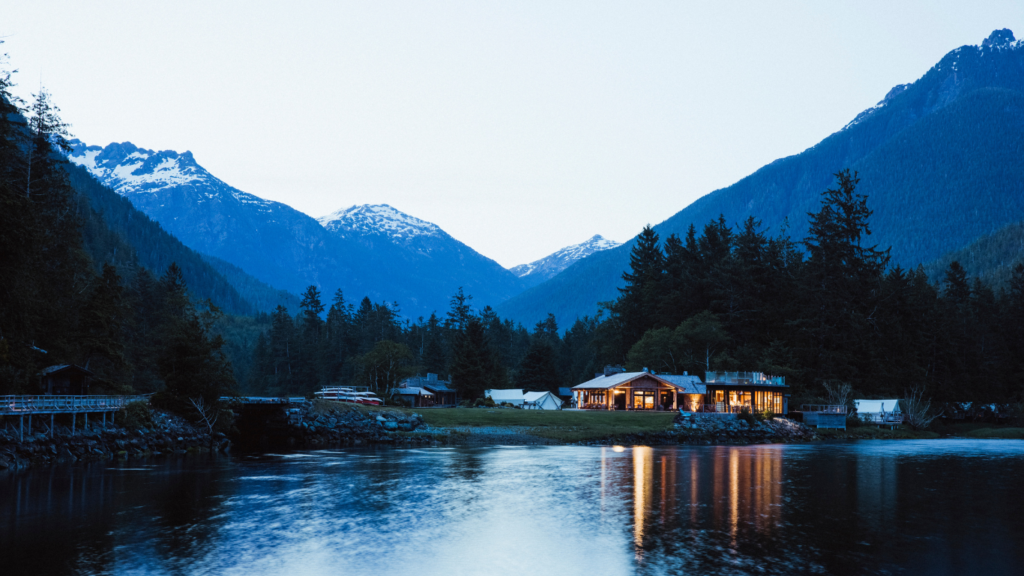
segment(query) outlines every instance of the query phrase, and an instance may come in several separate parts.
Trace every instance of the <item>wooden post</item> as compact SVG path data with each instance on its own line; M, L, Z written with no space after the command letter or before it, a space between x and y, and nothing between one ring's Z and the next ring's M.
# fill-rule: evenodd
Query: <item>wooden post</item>
M71 435L75 435L75 429L76 425L77 413L73 413L73 421L71 429Z
M55 414L51 413L50 433L50 437L53 438L54 424L54 415Z
M84 423L83 430L87 431L88 429L88 412L84 412Z
M23 416L19 416L19 440L23 442L23 421L24 417Z
M31 436L32 433L32 414L29 414L28 419L28 429Z
M106 428L106 413L105 411L102 413L103 421L102 427L104 431Z
M678 390L677 388L673 388L673 411L679 410L678 409Z

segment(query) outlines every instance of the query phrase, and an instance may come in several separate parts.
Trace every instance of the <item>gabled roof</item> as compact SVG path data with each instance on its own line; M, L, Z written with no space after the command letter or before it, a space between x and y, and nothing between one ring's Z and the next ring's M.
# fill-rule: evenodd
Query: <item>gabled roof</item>
M667 380L680 389L679 392L685 394L698 394L702 395L706 393L706 385L702 383L699 377L695 375L657 375L663 379Z
M456 392L456 390L448 387L443 383L439 381L431 381L428 383L422 383L422 387L426 389L436 393L449 392Z
M94 375L91 371L76 365L61 364L63 365L53 365L45 368L40 371L38 375L43 376L67 370L72 370L77 371L89 376Z
M607 389L616 387L645 376L659 381L665 384L679 389L679 393L692 394L704 394L704 389L698 376L692 376L653 374L646 372L623 372L604 376L598 376L591 380L573 387L573 389Z
M434 396L431 392L422 388L416 387L407 387L403 388L395 388L393 392L402 395L411 395L430 396Z

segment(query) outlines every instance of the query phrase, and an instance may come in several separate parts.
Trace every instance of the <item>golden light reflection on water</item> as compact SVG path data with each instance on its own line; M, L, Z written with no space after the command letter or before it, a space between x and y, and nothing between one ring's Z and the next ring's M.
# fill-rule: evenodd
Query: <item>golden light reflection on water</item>
M619 458L614 454L602 453L601 472L601 499L604 508L606 494L624 493L632 495L633 538L638 557L642 554L645 539L653 534L678 525L695 527L706 523L730 535L733 543L753 532L767 534L772 532L781 519L782 452L769 448L745 447L723 447L685 451L674 449L661 450L641 446L631 448L627 458Z

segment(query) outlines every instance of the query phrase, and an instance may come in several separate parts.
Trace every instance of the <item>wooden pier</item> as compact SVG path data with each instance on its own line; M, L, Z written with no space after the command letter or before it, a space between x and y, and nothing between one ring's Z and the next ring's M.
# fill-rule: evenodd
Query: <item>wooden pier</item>
M90 395L25 395L15 396L0 396L0 416L19 416L19 439L23 440L24 420L27 416L30 432L32 416L37 415L50 415L49 433L52 438L54 427L54 416L58 414L72 414L72 434L74 430L78 414L83 414L87 426L89 413L101 413L104 427L106 426L106 413L124 409L129 403L137 401L148 402L148 396L112 396Z

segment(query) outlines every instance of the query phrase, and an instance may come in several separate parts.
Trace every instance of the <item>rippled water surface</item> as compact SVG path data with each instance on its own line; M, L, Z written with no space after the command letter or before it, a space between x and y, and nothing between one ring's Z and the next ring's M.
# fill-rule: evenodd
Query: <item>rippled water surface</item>
M101 464L61 467L0 477L0 573L12 574L418 575L823 574L1024 574L1024 441L943 440L736 447L559 447L451 448L324 451L250 458L177 459L146 466Z

